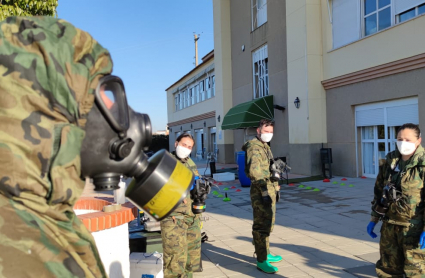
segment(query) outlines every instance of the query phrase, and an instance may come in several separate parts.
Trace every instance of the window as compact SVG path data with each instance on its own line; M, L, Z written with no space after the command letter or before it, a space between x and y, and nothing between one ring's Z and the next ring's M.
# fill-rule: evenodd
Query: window
M252 14L252 30L254 30L262 25L267 22L267 0L251 0Z
M399 100L375 103L357 106L355 109L355 121L358 134L358 138L356 138L356 145L360 138L360 143L359 156L362 167L360 174L369 177L376 177L380 164L388 152L396 149L396 134L398 127L405 123L411 122L416 124L419 123L419 111L417 98L407 98Z
M418 9L418 14L420 15L425 13L425 4L423 4L419 6Z
M187 107L191 106L192 91L190 88L187 92L187 96L186 100L187 104Z
M397 22L400 23L408 20L417 16L425 13L425 4L420 4L422 5L417 6L406 11L402 12L397 15Z
M196 96L195 87L193 87L189 90L191 90L191 105L197 104L196 103Z
M207 99L211 98L211 92L210 87L211 89L210 79L208 76L205 80L205 88L207 95Z
M183 105L184 102L183 97L184 96L183 93L179 93L179 109L180 107L179 111L180 110L184 108Z
M175 94L174 98L175 100L175 111L178 111L179 109L179 94Z
M254 99L263 97L269 95L269 91L268 68L268 53L267 44L253 53L253 79Z
M203 80L199 82L200 92L204 91L204 81Z
M363 20L364 28L364 35L367 36L389 27L392 25L391 8L391 0L363 0L363 6L364 22Z
M197 102L201 102L205 100L205 84L204 80L203 80L199 82L199 91L200 89L199 97L199 101Z
M195 88L195 92L194 101L197 103L201 102L200 101L200 96L199 92L200 94L199 89L199 84L194 87Z
M212 93L211 91L211 93L214 98L215 94L215 76L214 74L211 78L211 84L212 82L211 88Z
M182 97L181 101L183 102L182 107L182 108L186 108L186 102L187 104L186 100L186 96L187 92L185 91L182 92Z
M357 40L361 39L360 28L361 22L360 13L360 2L356 1L338 0L332 0L332 26L333 44L333 48L337 48Z
M332 0L332 26L333 48L337 48L357 40L364 36L368 36L392 26L397 23L403 22L425 13L425 0L363 0L359 1L351 0Z

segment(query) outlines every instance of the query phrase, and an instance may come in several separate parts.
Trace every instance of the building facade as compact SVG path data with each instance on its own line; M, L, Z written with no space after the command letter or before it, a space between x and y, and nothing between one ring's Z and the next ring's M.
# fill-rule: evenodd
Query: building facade
M425 11L424 0L358 0L354 1L334 0L300 1L288 0L286 13L288 48L288 94L290 99L300 95L301 105L300 109L289 109L291 137L293 141L300 140L310 144L312 153L319 148L314 146L321 143L332 149L334 174L351 177L364 176L375 178L378 172L378 167L389 151L395 150L397 128L404 123L410 122L423 126L425 116L418 109L423 101L425 82L423 78L425 63ZM301 125L303 129L294 129Z
M218 0L214 3L214 25L219 24L230 29L230 44L215 45L215 51L231 54L231 94L233 107L251 103L266 96L273 96L274 107L285 107L285 111L274 109L275 134L270 146L275 156L284 157L295 173L307 175L322 174L320 148L332 148L333 161L332 168L333 174L352 177L361 176L376 177L379 165L386 153L395 149L397 127L407 122L419 124L423 129L425 114L418 109L424 101L425 77L425 0L268 0ZM255 136L255 128L233 129L234 152L240 151L243 142ZM223 70L216 67L216 72Z
M419 109L425 101L425 0L374 0L348 1L335 0L331 1L320 1L321 7L316 22L321 28L322 39L323 79L322 83L326 97L326 119L328 146L333 149L335 172L340 175L376 177L380 163L388 152L396 149L396 133L399 126L405 123L418 123L421 129L425 129L425 113ZM306 5L307 10L312 9Z
M170 150L174 150L174 143L177 137L184 132L190 133L195 139L195 148L191 155L194 158L206 158L208 152L215 152L219 161L226 162L225 150L220 148L218 144L218 138L220 134L216 127L217 123L216 115L217 105L219 105L216 88L216 82L214 56L214 51L212 51L202 58L202 63L166 89L167 97L168 126Z

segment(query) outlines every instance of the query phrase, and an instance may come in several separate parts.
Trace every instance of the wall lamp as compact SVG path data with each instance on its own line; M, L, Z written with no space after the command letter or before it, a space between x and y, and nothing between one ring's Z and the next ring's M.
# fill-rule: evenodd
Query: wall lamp
M273 108L279 110L284 111L285 109L285 107L278 105L275 104L273 107L275 107Z
M294 102L296 108L298 109L300 106L300 100L297 96Z

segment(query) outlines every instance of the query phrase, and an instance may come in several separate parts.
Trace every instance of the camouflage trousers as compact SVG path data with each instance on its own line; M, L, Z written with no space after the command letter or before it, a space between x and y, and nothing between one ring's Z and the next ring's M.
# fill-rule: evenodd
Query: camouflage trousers
M162 239L164 275L165 278L181 278L192 277L194 272L202 271L201 258L201 235L200 220L199 216L186 216L182 214L174 217L168 217L160 222Z
M267 205L263 204L262 191L261 187L252 183L250 190L251 203L253 210L253 232L252 230L253 237L253 241L255 248L255 252L257 257L257 261L262 262L266 260L269 253L269 238L270 234L273 230L275 220L276 206L276 191L275 186L271 183L267 185L267 189L268 193L272 200L272 205Z
M423 229L423 224L414 225L410 227L406 227L383 222L381 230L380 249L380 259L376 264L376 272L378 277L418 277L425 278L425 249L421 251L419 244L419 239Z

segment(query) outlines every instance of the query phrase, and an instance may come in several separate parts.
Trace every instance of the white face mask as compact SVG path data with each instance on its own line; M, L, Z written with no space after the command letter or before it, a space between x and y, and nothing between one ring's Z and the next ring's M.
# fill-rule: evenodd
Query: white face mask
M186 158L190 155L191 151L191 150L182 146L178 145L176 148L176 153L178 157L182 159Z
M409 155L414 153L416 149L415 143L404 141L397 141L397 147L399 151L402 155Z
M266 142L270 142L273 136L273 133L262 133L260 136L260 137L262 141L268 143Z

